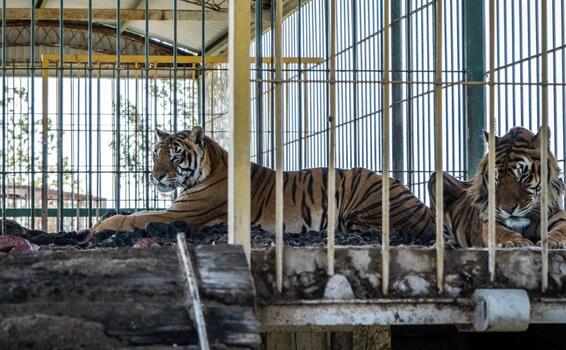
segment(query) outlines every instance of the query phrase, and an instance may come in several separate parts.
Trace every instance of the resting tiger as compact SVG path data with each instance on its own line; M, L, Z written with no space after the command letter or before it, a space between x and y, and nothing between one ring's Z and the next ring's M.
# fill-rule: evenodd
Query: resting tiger
M530 246L536 243L540 244L540 208L541 200L540 131L535 135L527 129L515 127L502 137L496 137L496 244L500 247L517 247ZM487 189L488 177L487 173L488 161L487 153L479 163L476 175L471 181L461 181L447 174L443 174L444 192L445 228L461 247L487 247L487 221L488 193ZM566 248L566 212L560 208L561 196L564 190L564 184L558 176L560 170L554 156L549 152L548 165L549 169L548 190L549 213L548 220L548 240L550 248ZM434 173L429 181L429 190L433 211L436 203L435 192L436 177Z
M148 222L170 222L182 220L195 227L226 223L227 217L227 168L228 154L199 127L173 134L157 130L159 140L154 149L154 165L151 176L153 184L161 191L167 192L179 187L184 190L167 211L141 212L130 215L116 215L98 223L90 231L95 233L105 230L127 231L134 228L144 228ZM349 170L336 170L337 222L334 226L346 232L371 230L381 227L381 176L367 169L356 168ZM327 202L326 198L327 170L323 168L284 172L284 232L298 233L314 230L320 231L327 228ZM427 241L434 233L434 218L431 210L398 181L391 178L390 188L391 194L390 209L391 227L395 230L409 233L416 239ZM251 207L252 224L259 225L265 230L275 232L275 172L271 169L251 163Z

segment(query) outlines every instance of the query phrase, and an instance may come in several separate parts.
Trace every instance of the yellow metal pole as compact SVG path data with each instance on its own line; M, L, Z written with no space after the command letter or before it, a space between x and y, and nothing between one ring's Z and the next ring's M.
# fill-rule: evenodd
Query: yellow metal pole
M230 0L229 5L229 68L230 102L230 134L231 132L228 171L228 233L229 243L242 245L249 261L250 257L250 224L251 220L250 209L250 134L250 57L249 53L250 47L250 0Z

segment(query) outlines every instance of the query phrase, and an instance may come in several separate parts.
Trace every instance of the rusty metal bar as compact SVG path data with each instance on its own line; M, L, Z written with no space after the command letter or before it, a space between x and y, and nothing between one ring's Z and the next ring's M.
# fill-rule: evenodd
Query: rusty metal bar
M275 92L274 126L275 132L275 161L276 179L275 183L276 207L276 224L275 228L276 234L276 283L278 291L281 292L283 287L283 256L284 252L283 229L283 211L284 207L283 196L283 117L282 83L277 82L274 84ZM281 1L275 1L274 46L275 80L282 80L282 64L281 60L282 48L282 22L283 10ZM256 96L256 98L261 98L261 96Z
M541 0L541 71L541 90L542 95L541 108L541 138L540 142L541 148L541 207L540 215L541 215L540 223L541 245L541 287L543 293L548 287L548 239L547 235L548 231L548 206L549 202L548 197L548 151L549 146L548 137L548 57L547 38L548 34L547 21L547 0Z
M250 66L250 0L230 0L229 5L229 59L230 119L230 146L228 170L228 238L230 244L242 244L249 263L251 246L250 241L250 224L251 220L250 209L251 198L250 169L250 76L249 70Z
M336 72L336 0L329 0L328 25L329 25L328 62L329 71L328 76L329 102L328 106L329 110L328 120L329 126L328 151L328 175L327 196L328 200L327 239L327 272L330 276L334 275L335 269L334 263L335 257L335 235L336 213L336 202L335 198L336 188L335 159L336 125L336 86L335 82Z
M390 210L389 202L390 200L390 117L389 109L390 93L390 11L391 0L384 1L383 44L383 65L382 88L382 190L382 291L384 295L388 295L389 286L390 250L389 252L390 220L389 214Z
M437 286L439 293L442 293L444 280L444 241L443 232L444 228L443 171L443 142L442 137L443 133L442 104L442 55L443 49L442 45L443 41L443 0L436 0L435 29L435 49L434 53L435 69L435 85L434 89L435 107L435 149L436 193L436 272Z
M489 115L488 160L488 256L488 268L490 275L490 280L495 282L496 254L496 218L495 175L495 155L496 151L495 136L495 86L494 82L495 66L495 43L494 34L497 29L495 26L495 0L489 0Z

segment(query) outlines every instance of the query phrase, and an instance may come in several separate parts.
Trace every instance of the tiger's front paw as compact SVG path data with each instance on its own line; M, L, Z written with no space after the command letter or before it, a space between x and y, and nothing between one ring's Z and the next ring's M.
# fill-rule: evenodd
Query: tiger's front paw
M525 247L534 246L534 243L530 240L526 238L521 235L518 235L504 242L500 242L497 247L506 248L518 248Z
M119 215L114 215L103 220L94 225L89 231L93 234L96 234L105 231L109 230L118 231L129 231L131 228L128 223L129 217L125 215L117 214Z
M548 242L548 248L551 249L565 249L566 247L566 235L560 232L552 232L547 235ZM542 245L542 241L538 241L540 242L537 242L537 246L541 246Z

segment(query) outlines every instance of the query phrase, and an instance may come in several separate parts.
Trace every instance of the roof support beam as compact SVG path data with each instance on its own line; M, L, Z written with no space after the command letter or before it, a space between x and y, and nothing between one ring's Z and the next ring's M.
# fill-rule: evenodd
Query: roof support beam
M29 8L8 8L6 11L6 20L31 20L31 12ZM59 8L37 8L35 14L36 20L59 20ZM64 12L64 20L88 20L88 10L81 8L66 8ZM166 10L162 9L158 10L149 10L148 19L152 21L172 21L174 17L173 10ZM98 21L112 21L116 20L116 9L93 9L93 20ZM121 20L126 21L145 20L145 14L143 9L123 9L121 12ZM177 10L177 21L201 21L201 10ZM206 10L206 17L207 22L213 21L220 22L228 22L228 13ZM270 14L264 12L264 18L270 19ZM256 19L253 15L252 22ZM3 16L2 10L0 16Z
M134 7L132 8L137 9L142 9L144 8L143 4L144 5L146 0L137 0L137 1ZM121 33L125 31L129 26L132 23L129 21L124 21L120 30Z

